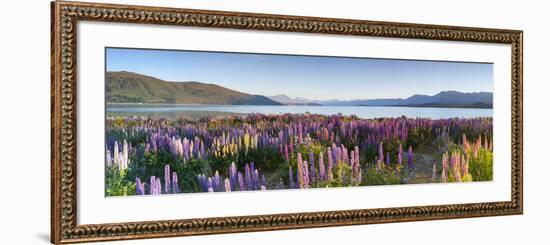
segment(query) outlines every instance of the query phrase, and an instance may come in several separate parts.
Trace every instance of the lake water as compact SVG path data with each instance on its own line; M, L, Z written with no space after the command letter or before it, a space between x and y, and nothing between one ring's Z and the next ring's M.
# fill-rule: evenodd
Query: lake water
M292 113L303 113L308 112L314 114L332 115L340 113L344 115L355 115L362 118L399 117L403 116L410 117L419 117L436 119L457 117L462 118L485 117L492 117L493 109L461 108L441 108L419 107L394 107L372 106L268 106L246 105L166 105L112 104L107 106L107 115L113 116L143 116L166 117L176 117L187 116L194 117L224 115L244 114L251 113L273 114Z

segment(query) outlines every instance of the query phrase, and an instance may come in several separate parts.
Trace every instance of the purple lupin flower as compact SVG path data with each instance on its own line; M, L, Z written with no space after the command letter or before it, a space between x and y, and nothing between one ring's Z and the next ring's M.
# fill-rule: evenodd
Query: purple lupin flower
M179 193L179 189L177 173L176 172L172 172L172 192L175 193Z
M413 169L414 168L413 157L412 146L409 146L408 155L408 167Z
M160 178L157 178L156 181L156 189L159 195L163 193L162 192L161 182Z
M156 179L155 181L156 177L155 176L151 176L150 179L149 190L149 194L151 195L155 195L156 193L155 186L156 188Z
M221 178L218 171L216 169L214 177L212 183L213 181L213 185L212 186L214 191L221 191L222 188L221 183Z
M151 176L150 181L150 195L159 195L161 194L161 190L160 179L158 179L154 176Z
M252 180L251 171L248 163L246 163L245 166L245 181L247 190L251 190L253 189L252 184Z
M136 185L136 195L144 195L145 193L145 188L144 183L142 183L139 177L136 177L136 181L135 179Z
M188 139L186 138L184 138L182 142L183 146L182 145L183 151L183 155L184 163L188 160L190 159L190 143Z
M390 165L390 157L389 152L386 152L386 159L385 157L386 164L389 168Z
M384 161L383 146L382 140L379 144L378 151L378 161L379 159L382 163Z
M342 144L341 146L342 156L342 160L347 163L350 164L350 162L347 148Z
M164 170L164 181L165 179L164 186L164 192L166 193L170 193L171 189L170 191L171 184L170 182L171 174L170 169L170 165L166 164Z
M311 150L310 150L308 158L309 158L309 179L311 184L314 184L316 181L316 171L314 157L314 152Z
M195 135L194 142L193 153L196 157L197 158L198 158L200 145L200 138L196 136Z
M238 172L238 178L239 190L241 191L245 191L246 189L246 188L243 176L241 172Z
M212 178L208 177L207 184L207 191L210 192L214 192L213 185L213 183Z
M328 180L332 180L333 178L332 170L333 166L333 160L330 147L328 147L327 150L327 154L328 160L326 172L327 178Z
M208 190L207 180L205 175L204 174L200 174L197 176L199 184L203 192L207 192Z

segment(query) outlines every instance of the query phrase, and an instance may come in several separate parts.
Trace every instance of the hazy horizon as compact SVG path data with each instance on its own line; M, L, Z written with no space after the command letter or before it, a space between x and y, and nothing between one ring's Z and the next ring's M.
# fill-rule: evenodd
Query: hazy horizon
M193 81L218 85L233 90L256 95L271 96L284 95L294 99L298 98L318 101L336 100L343 101L373 99L405 99L416 94L429 95L431 96L444 91L456 91L464 93L479 92L493 92L493 65L489 63L405 60L368 58L287 55L273 54L227 53L221 52L160 50L117 48L106 48L106 70L110 72L123 71L133 72L171 82L182 82Z

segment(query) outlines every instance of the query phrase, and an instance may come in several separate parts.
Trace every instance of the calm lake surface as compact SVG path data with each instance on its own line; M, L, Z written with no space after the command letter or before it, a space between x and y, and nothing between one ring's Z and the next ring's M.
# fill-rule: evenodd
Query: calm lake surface
M303 113L308 112L314 114L332 115L340 113L344 115L355 115L362 118L399 117L403 116L410 117L419 117L436 119L457 117L462 118L485 117L492 117L493 109L455 108L439 108L417 107L393 107L371 106L268 106L246 105L162 105L120 104L108 104L106 110L108 116L133 116L172 117L195 117L242 114L253 113L272 114L293 113Z

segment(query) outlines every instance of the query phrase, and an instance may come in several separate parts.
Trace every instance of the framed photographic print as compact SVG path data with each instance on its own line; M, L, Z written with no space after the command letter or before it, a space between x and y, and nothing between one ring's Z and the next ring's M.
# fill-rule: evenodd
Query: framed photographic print
M366 224L519 214L523 211L522 175L522 31L509 30L215 11L57 1L52 3L52 154L51 243L67 243Z

